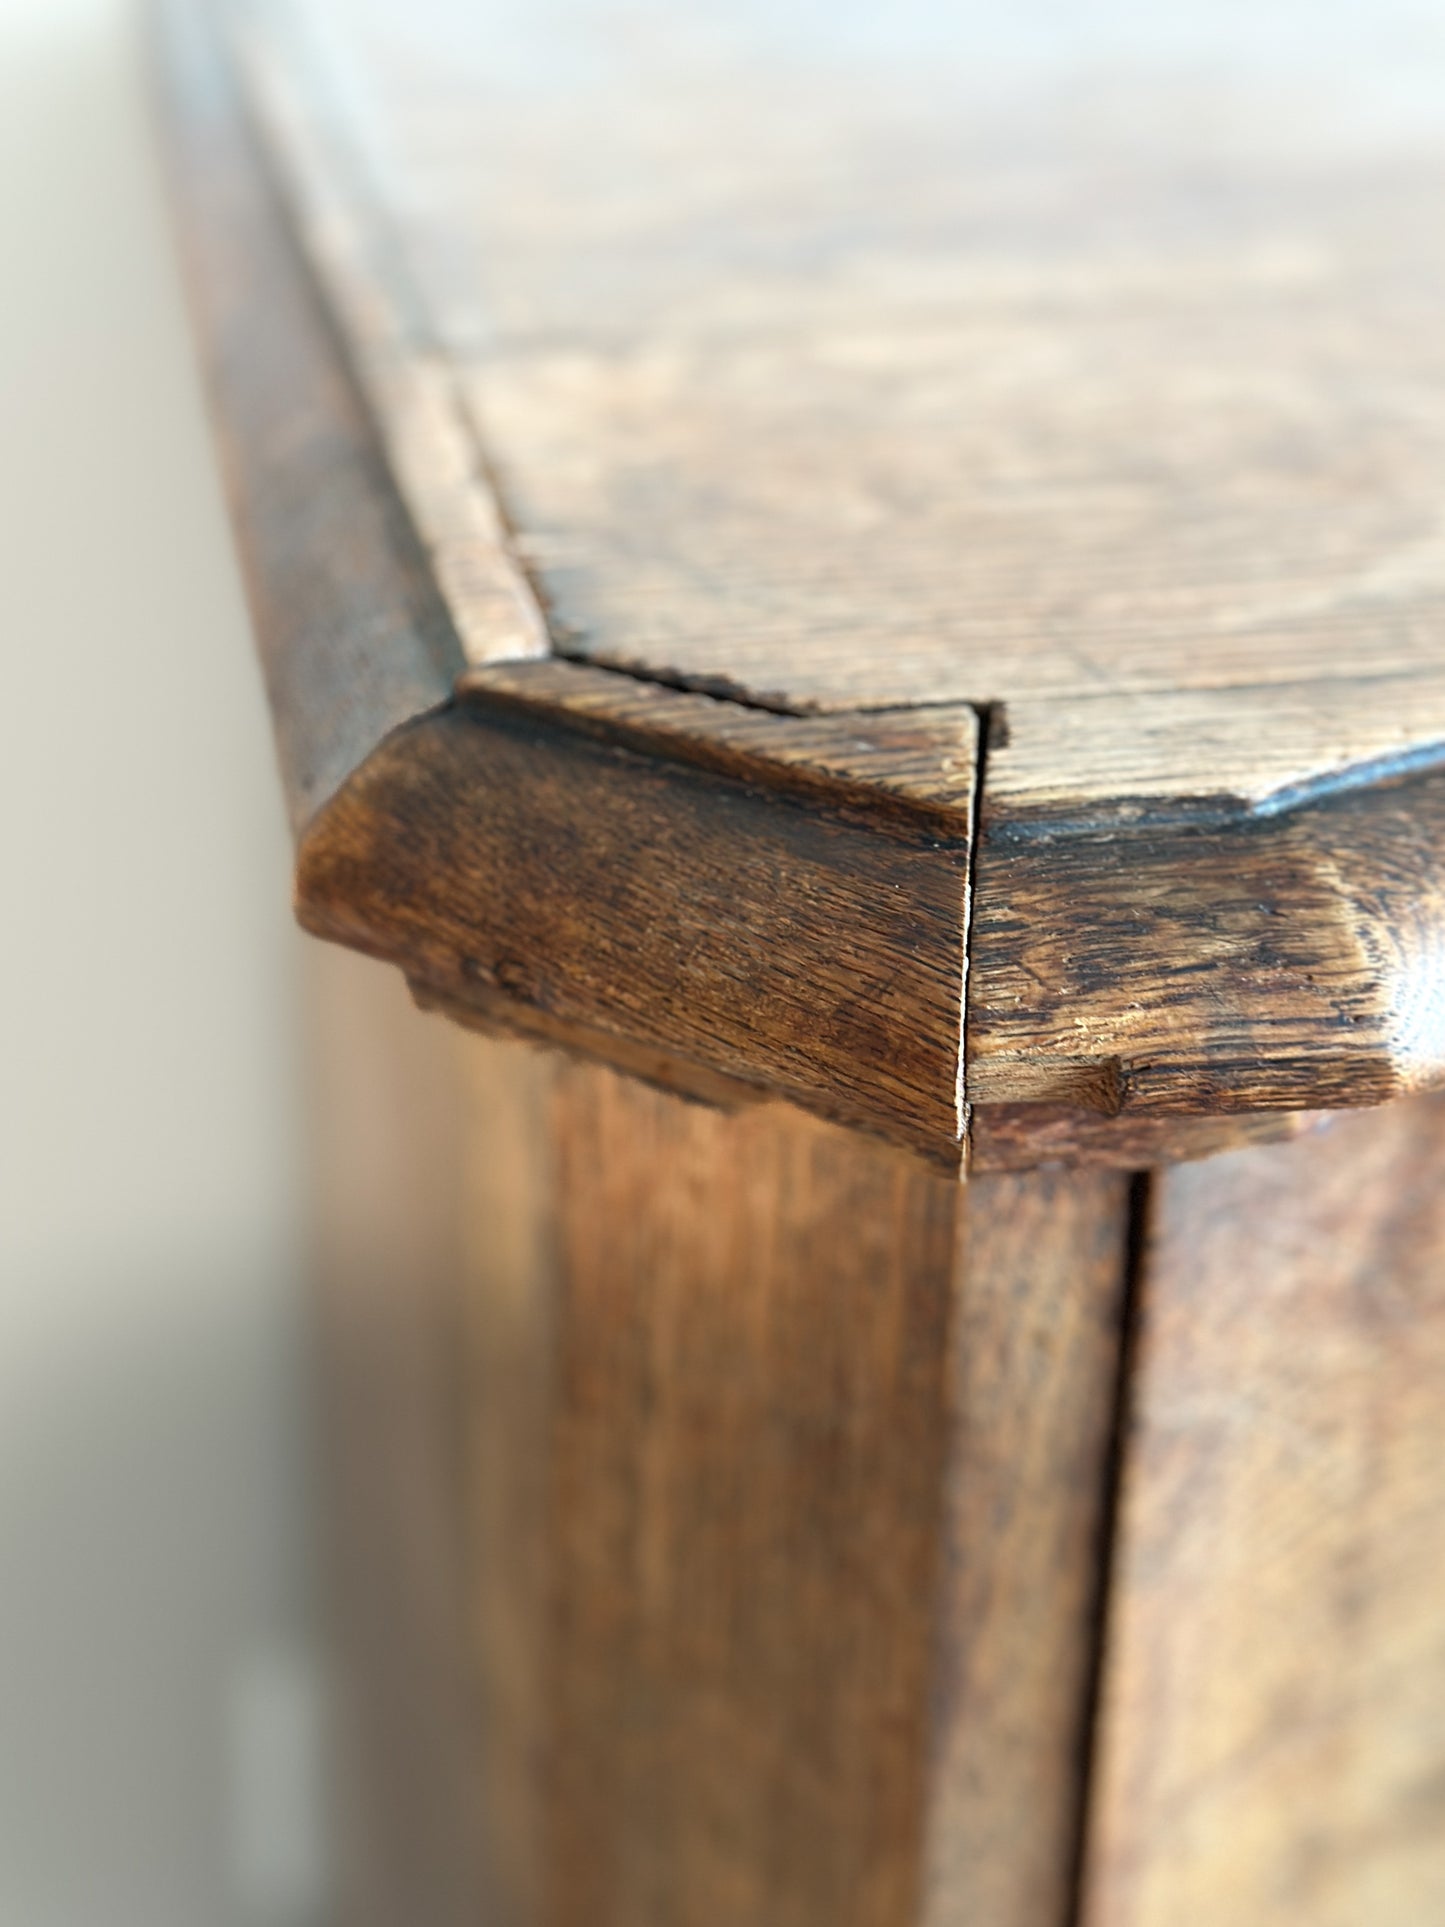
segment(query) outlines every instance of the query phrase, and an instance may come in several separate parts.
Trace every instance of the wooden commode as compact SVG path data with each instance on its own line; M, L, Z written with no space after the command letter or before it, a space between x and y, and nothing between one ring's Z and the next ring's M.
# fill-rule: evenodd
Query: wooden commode
M1445 1094L1445 717L1445 8L1429 4L858 8L601 0L295 0L213 9L161 8L160 96L185 262L295 831L297 915L318 938L312 1014L329 1480L346 1751L348 1927L1438 1927L1445 1921Z

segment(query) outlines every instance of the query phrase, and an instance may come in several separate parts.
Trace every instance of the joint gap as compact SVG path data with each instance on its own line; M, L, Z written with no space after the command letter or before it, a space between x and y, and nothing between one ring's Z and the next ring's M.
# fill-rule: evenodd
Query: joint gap
M974 775L967 874L965 883L962 920L961 996L956 1097L959 1134L964 1147L964 1171L969 1167L972 1149L971 1108L968 1100L967 1075L970 1022L970 984L972 964L973 914L977 883L985 784L990 741L1002 719L1001 706L988 703L972 705L977 718L978 730Z
M1155 1201L1155 1174L1145 1171L1130 1175L1119 1309L1117 1363L1109 1438L1105 1460L1103 1497L1096 1544L1095 1591L1091 1609L1090 1640L1080 1719L1076 1780L1076 1805L1069 1865L1067 1927L1084 1927L1085 1886L1090 1848L1090 1828L1101 1755L1103 1699L1122 1531L1122 1502L1133 1413L1135 1375L1144 1303L1145 1274Z

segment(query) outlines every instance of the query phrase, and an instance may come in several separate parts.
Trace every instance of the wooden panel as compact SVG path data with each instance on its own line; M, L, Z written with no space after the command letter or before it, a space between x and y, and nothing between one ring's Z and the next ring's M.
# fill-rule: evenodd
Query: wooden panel
M1208 828L1246 816L1275 815L1445 762L1445 679L1438 656L1418 674L1390 675L1375 671L1306 682L1256 683L1227 690L1177 690L1083 700L1010 702L996 714L991 731L990 802L1015 833L1044 837L1114 830L1140 822Z
M474 1060L471 1483L489 1836L500 1920L563 1927L729 1927L764 1919L781 1927L951 1927L986 1915L993 1927L1063 1927L1074 1846L1125 1247L1125 1182L1115 1177L1002 1179L963 1188L919 1162L775 1104L727 1113L500 1040Z
M833 707L1233 685L1435 667L1445 594L1437 505L1445 461L1445 339L1435 322L1445 285L1437 215L1445 132L1439 21L1403 5L1337 9L1308 36L1283 0L1240 11L1199 8L1173 37L1136 6L1093 4L1014 27L1002 17L922 2L838 27L810 10L744 5L693 15L496 0L466 10L359 0L293 0L248 40L251 85L299 219L365 366L385 338L414 371L379 398L384 430L406 470L412 391L448 364L455 438L477 437L519 561L534 576L556 646L640 672L777 703ZM452 515L464 522L477 498L477 469L458 468ZM439 463L412 497L420 526L435 526ZM472 634L472 594L449 589L460 632Z
M369 962L315 951L310 995L318 1076L331 1600L340 1643L342 1878L346 1921L545 1923L795 1921L1063 1927L1072 1872L1127 1232L1126 1181L1113 1176L984 1179L962 1189L917 1163L772 1105L729 1116L529 1047L467 1037L409 1011L400 984Z
M1259 314L1252 292L1200 308L1194 286L1141 306L1128 286L1079 299L1043 274L1028 297L891 328L859 315L822 340L790 331L741 344L653 342L620 350L510 349L469 373L464 393L496 467L562 650L665 679L725 685L745 699L821 708L1114 693L1435 668L1445 610L1445 559L1429 505L1445 469L1445 361L1415 315L1358 316L1349 346L1319 342L1296 298ZM1375 378L1377 355L1399 373L1387 399Z
M932 814L939 836L957 836L972 802L976 785L977 713L966 704L802 717L675 690L668 686L553 659L547 662L520 662L468 671L458 678L457 694L482 710L499 701L539 713L564 712L573 728L664 757L676 757L684 744L690 761L794 794L814 795L825 804L848 800L866 807L902 803Z
M471 1927L531 1927L548 1919L548 1793L557 1743L551 1601L556 1554L551 1493L558 1343L562 1331L555 1114L560 1055L488 1039L470 1039L463 1071L466 1108L460 1201L466 1216L466 1308L457 1363L462 1386L456 1439L466 1526L468 1666L457 1691L475 1686L472 1839L485 1871L485 1903Z
M913 1914L925 1753L930 1611L935 1576L956 1184L773 1106L727 1118L600 1073L569 1069L559 1089L559 1173L565 1329L561 1340L555 1471L555 1760L551 1825L552 1919L582 1927L636 1923L892 1923Z
M1104 1740L1090 1858L1090 1927L1271 1927L1283 1919L1323 1927L1431 1927L1445 1915L1445 1175L1445 1104L1438 1099L1409 1102L1290 1146L1233 1155L1163 1177L1149 1256L1104 1698Z
M934 1746L925 1864L924 1927L1066 1927L1071 1920L1081 1806L1085 1729L1103 1582L1101 1542L1124 1313L1130 1204L1129 1182L1115 1174L1055 1175L974 1180L967 1188L957 1281L954 1410L945 1514L937 1676L933 1686Z

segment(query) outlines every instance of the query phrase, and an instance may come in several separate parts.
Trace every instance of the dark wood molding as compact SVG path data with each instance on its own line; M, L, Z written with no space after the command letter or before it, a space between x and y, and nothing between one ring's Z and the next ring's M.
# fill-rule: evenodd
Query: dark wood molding
M1289 1115L1378 1103L1445 1076L1445 902L1437 860L1445 826L1445 677L1419 665L1351 676L1320 646L1313 680L1038 699L981 670L972 702L850 709L848 675L824 695L772 680L647 668L626 675L558 657L532 662L538 639L515 613L507 556L486 548L487 488L468 470L451 510L423 486L456 470L411 435L413 388L384 371L414 349L376 321L398 302L394 287L363 299L373 248L343 246L323 217L332 158L279 99L275 53L242 64L260 99L253 131L230 63L194 7L170 6L158 38L179 225L299 848L298 911L307 928L398 964L425 1000L474 1022L542 1037L719 1099L774 1095L957 1163L967 1103L978 1168L1192 1156L1290 1128ZM976 761L976 708L990 717L986 768Z
M173 0L157 10L153 43L156 87L185 276L275 728L280 764L294 828L299 836L323 803L391 730L448 701L462 656L407 513L393 484L317 284L284 219L205 9Z
M671 697L642 747L635 728L572 715L561 703L472 688L465 701L396 734L346 783L302 841L297 872L297 909L307 929L401 963L424 996L623 1063L642 1049L887 1137L957 1166L963 1129L958 1082L971 789L952 806L910 799L832 774L862 719L805 720L750 714L746 749L709 730L712 712L732 709L700 697ZM795 761L808 738L820 739L815 760ZM969 740L954 745L967 770Z
M1445 768L1428 767L1320 789L1275 809L1218 801L1195 811L1183 782L1171 797L1091 803L1086 819L1055 821L985 787L974 904L967 1087L971 1101L1071 1105L1106 1116L1173 1117L1378 1105L1445 1079L1445 889L1439 856L1445 845Z

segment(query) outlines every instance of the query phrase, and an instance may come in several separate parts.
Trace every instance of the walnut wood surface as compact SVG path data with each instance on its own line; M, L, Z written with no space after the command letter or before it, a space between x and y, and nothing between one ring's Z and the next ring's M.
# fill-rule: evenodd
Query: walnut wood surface
M984 1179L966 1189L908 1157L774 1103L725 1113L517 1043L484 1042L472 1054L470 1472L487 1823L498 1886L489 1918L514 1924L832 1927L965 1927L1063 1927L1074 1851L1126 1239L1126 1184L1113 1176Z
M1445 1907L1445 1402L1445 1107L1434 1097L1347 1121L1297 1144L1230 1156L1161 1178L1149 1248L1108 1646L1101 1772L1094 1799L1088 1927L1271 1927L1284 1919L1321 1927L1427 1927Z
M734 9L706 47L660 29L626 43L581 15L568 60L542 58L560 30L544 8L460 13L304 0L246 16L235 62L275 190L261 178L226 77L183 18L170 37L177 194L302 856L303 917L400 964L431 1002L702 1090L773 1089L938 1156L999 1147L996 1162L1123 1161L1125 1143L1180 1157L1230 1140L1223 1118L1367 1105L1441 1078L1438 770L1445 750L1438 494L1445 467L1439 225L1426 219L1445 150L1441 104L1381 48L1337 46L1306 89L1263 27L1215 42L1190 94L1146 26L1100 19L1088 75L1072 28L1053 25L1025 62L959 24L906 9L886 49L804 49L785 25ZM875 838L848 888L814 894L790 856L695 874L680 819L670 840L640 803L598 826L596 771L657 762L658 807L678 765L713 769L733 759L716 795L776 791L778 823L826 842L839 809L896 824L899 793L963 817L979 788L980 868L969 886L961 846L919 861L897 898L896 839ZM495 806L472 734L443 705L482 717L525 692L563 712L580 764L568 803L547 729L514 772L509 896L486 899L468 828ZM537 918L573 848L578 942L602 968L540 1000ZM520 831L528 797L556 803L547 840ZM577 661L514 666L543 647L628 670L610 677ZM760 913L702 925L725 891ZM680 1009L696 976L737 993ZM676 683L732 700L679 709ZM975 710L986 713L987 759L971 761ZM863 958L855 999L840 1021L841 982ZM584 849L622 878L578 877ZM960 1135L963 1105L998 1117ZM464 961L521 963L489 979Z

